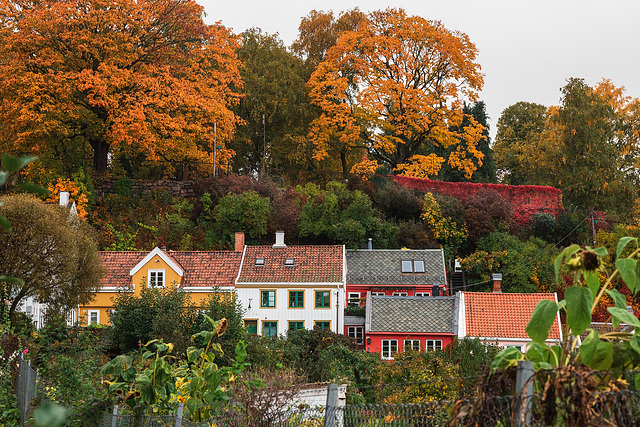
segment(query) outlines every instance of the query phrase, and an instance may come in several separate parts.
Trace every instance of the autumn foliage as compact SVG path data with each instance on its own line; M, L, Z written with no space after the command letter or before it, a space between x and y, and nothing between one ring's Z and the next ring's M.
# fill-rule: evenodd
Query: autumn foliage
M104 174L108 165L108 155L119 156L143 155L149 160L162 162L169 169L178 163L208 160L214 144L214 127L217 123L218 156L221 164L227 164L233 153L224 146L233 135L238 119L228 108L238 100L236 89L240 84L236 53L237 37L221 25L206 26L202 20L203 8L193 1L165 0L87 0L42 1L26 0L0 0L0 99L0 118L4 124L0 134L0 150L26 152L45 156L64 146L74 146L93 155L95 168Z
M471 159L482 160L482 154L477 147L478 142L485 137L482 133L484 128L472 118L462 132L453 131L463 120L463 98L475 101L483 84L483 76L476 61L476 48L465 34L448 30L439 21L428 21L420 17L408 16L403 9L389 9L372 13L359 23L356 30L343 32L333 47L327 52L325 61L319 64L309 82L311 101L321 109L322 115L313 122L310 136L316 145L315 158L320 159L330 156L340 156L345 172L348 153L367 148L371 157L395 170L422 177L437 173L435 159L429 157L435 147L456 147L446 159L451 166L463 170L469 178L477 166Z

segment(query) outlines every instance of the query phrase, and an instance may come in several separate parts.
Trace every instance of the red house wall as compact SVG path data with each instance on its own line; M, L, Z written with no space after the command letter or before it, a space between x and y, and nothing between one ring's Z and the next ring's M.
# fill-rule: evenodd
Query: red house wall
M514 218L518 223L527 224L530 216L537 212L544 212L556 215L562 210L561 191L553 187L525 185L521 186L483 183L452 182L434 181L426 179L415 178L396 175L394 179L397 185L418 190L425 193L429 192L454 197L460 200L464 200L483 188L488 188L496 191L509 200L514 209Z
M442 340L443 349L453 342L454 334L413 333L387 333L371 332L369 333L365 333L364 339L365 343L365 348L368 352L381 354L382 348L382 340L391 339L398 339L398 352L404 352L404 339L420 340L420 346L421 350L425 350L425 340ZM367 339L371 337L371 343L367 345Z
M421 284L409 285L383 285L375 284L377 285L363 284L346 284L346 298L348 304L349 297L349 293L359 293L361 302L364 303L367 291L378 292L383 292L390 297L395 292L407 292L407 296L415 296L415 292L422 293L427 292L433 295L432 289L432 285ZM441 294L446 287L440 286Z

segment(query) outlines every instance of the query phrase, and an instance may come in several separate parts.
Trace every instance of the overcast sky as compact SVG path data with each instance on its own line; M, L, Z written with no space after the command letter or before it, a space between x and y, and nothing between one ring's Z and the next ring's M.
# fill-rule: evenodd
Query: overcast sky
M560 89L569 77L581 77L592 86L603 78L608 78L617 86L625 86L627 95L640 98L640 23L640 0L595 1L591 0L538 0L534 1L514 0L426 0L383 2L377 0L363 1L342 0L308 1L273 1L255 0L233 1L195 0L205 7L207 23L220 22L238 33L255 26L270 34L278 33L287 47L297 37L299 21L312 10L332 10L335 14L356 7L365 12L393 7L403 7L409 15L417 15L430 20L439 20L449 29L466 33L479 50L478 61L485 76L485 84L480 98L486 102L492 138L495 134L496 122L504 109L518 101L536 102L547 106L560 104Z

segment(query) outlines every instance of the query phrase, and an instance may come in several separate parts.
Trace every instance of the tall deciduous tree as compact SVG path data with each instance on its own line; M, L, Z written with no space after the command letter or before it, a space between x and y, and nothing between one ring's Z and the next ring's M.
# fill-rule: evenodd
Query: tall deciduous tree
M483 139L483 126L470 116L468 124L461 133L452 129L461 125L465 116L463 109L463 97L475 101L484 81L476 60L477 49L465 34L448 30L439 22L408 15L401 9L388 9L372 13L359 23L356 30L343 33L313 74L309 82L313 103L321 108L323 114L314 123L311 136L316 143L316 158L340 155L343 172L347 169L346 160L348 153L366 147L373 158L398 171L409 170L414 174L437 173L437 156L425 156L420 153L427 146L455 147L447 159L450 166L463 170L469 177L477 167L473 160L483 158L476 144Z
M22 195L11 195L3 198L0 213L10 221L13 229L10 233L0 228L0 274L20 278L24 283L0 283L5 289L10 297L10 314L24 298L32 296L47 304L50 311L60 313L77 305L88 303L97 289L103 273L102 264L98 257L92 229L84 221L71 217L69 211L59 206L45 204L32 196Z
M293 52L305 60L311 69L315 69L321 62L325 60L328 50L334 46L342 33L346 31L352 31L356 30L359 23L365 19L366 15L357 8L342 12L336 19L332 11L325 12L323 11L312 10L307 16L303 18L299 26L299 34L297 39L293 42L292 47Z
M51 144L90 147L97 172L106 172L108 165L108 155L123 152L144 153L149 160L161 160L167 165L209 161L214 139L214 124L217 124L217 139L222 148L218 153L219 163L226 164L233 153L224 147L233 135L238 120L229 108L238 98L235 88L240 85L239 62L236 56L237 39L222 25L206 26L202 20L203 8L190 0L86 0L43 0L0 0L0 92L3 145L13 145L25 152L46 153Z
M544 105L526 102L519 102L504 109L497 123L497 132L494 150L496 166L499 168L502 181L507 184L517 185L528 184L541 184L537 178L539 164L536 153L540 149L541 140L547 121L547 109Z
M310 75L302 60L289 53L277 35L268 35L255 28L242 32L242 46L237 53L244 65L241 72L244 85L244 96L235 109L237 115L245 122L238 130L230 146L237 152L233 162L236 172L253 173L267 171L283 174L293 170L307 170L312 162L312 146L306 137L309 124L316 114L308 99L308 92L305 84Z

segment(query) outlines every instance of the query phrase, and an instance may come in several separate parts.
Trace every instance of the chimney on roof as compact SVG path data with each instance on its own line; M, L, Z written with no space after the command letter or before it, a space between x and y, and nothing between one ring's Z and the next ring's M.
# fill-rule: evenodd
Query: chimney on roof
M286 244L284 242L284 231L276 231L275 236L276 234L276 239L275 244L271 247L276 248L286 248Z
M60 206L67 207L69 203L69 192L64 191L59 193L59 202Z
M236 232L235 235L235 252L242 252L244 248L245 242L245 237L244 232Z
M368 238L368 250L372 250L372 238Z
M493 284L493 293L502 293L501 287L502 275L501 273L494 273L492 274Z

